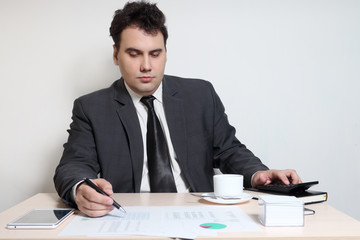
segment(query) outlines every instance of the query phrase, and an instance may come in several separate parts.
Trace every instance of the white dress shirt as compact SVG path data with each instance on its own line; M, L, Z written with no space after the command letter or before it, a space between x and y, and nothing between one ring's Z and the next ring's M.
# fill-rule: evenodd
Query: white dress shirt
M156 99L154 99L154 109L162 127L167 143L169 151L171 162L171 166L177 190L177 192L189 192L189 188L182 173L181 169L178 163L176 154L174 148L172 144L164 110L163 104L162 89L162 82L153 95ZM137 112L141 129L143 142L144 155L144 159L142 177L140 192L150 192L149 175L147 161L147 149L146 144L147 124L147 120L148 116L147 112L147 108L144 104L140 102L142 96L137 94L124 82L127 89L132 99Z

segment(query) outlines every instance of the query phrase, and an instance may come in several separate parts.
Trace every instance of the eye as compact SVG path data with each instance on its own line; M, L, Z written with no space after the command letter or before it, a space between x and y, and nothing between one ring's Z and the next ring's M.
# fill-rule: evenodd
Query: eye
M128 51L129 56L134 57L135 57L139 56L139 52L135 51Z
M141 54L143 53L137 49L132 48L128 48L126 51L127 54L131 57L136 57L140 55Z
M152 51L150 55L153 57L158 57L160 55L161 51L153 51L153 53Z

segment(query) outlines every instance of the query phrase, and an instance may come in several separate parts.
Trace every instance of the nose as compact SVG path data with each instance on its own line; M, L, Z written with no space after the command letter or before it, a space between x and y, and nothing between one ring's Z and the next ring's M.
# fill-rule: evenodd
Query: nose
M151 66L149 57L145 56L144 56L142 60L141 66L140 67L140 71L143 72L147 72L151 71Z

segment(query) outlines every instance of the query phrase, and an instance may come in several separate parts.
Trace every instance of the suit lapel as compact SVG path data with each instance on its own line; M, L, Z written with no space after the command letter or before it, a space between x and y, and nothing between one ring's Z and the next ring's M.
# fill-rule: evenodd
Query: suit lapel
M164 108L171 139L175 151L177 156L180 167L185 175L187 179L190 179L187 175L189 171L188 170L187 141L187 131L185 121L185 115L183 103L183 100L177 96L178 94L178 89L167 81L165 76L163 82L163 96Z
M135 192L140 192L140 188L142 176L143 164L143 151L144 153L141 131L137 114L134 106L130 96L127 91L122 78L120 79L115 86L114 99L119 103L117 108L117 112L120 120L124 127L125 131L127 135L129 150L131 155L132 166L132 170L134 182Z

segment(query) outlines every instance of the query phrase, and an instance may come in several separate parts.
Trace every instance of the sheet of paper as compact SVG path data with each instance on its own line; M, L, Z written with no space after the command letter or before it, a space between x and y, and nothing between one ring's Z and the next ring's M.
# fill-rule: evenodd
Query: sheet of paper
M60 235L65 236L110 236L133 235L160 236L179 238L187 238L192 239L198 236L211 236L215 235L219 232L246 232L261 231L258 225L237 206L148 206L126 207L127 215L122 218L109 214L100 218L91 218L80 215L75 216L73 220L64 228Z

